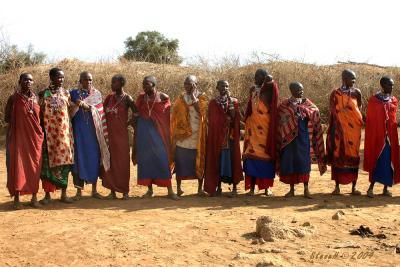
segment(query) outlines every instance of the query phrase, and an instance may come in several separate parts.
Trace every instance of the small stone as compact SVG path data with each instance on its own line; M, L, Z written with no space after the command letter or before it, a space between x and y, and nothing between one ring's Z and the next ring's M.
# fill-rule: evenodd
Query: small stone
M275 266L275 263L271 260L267 259L263 259L261 262L257 263L256 267L262 267L271 266Z
M260 244L265 244L266 242L263 238L259 238L258 241Z
M334 249L349 248L361 248L361 246L359 244L352 241L348 241L346 242L337 244L333 246Z
M252 240L251 244L256 245L254 244L258 244L258 240Z
M341 210L340 210L336 212L332 217L333 220L338 220L342 219L345 213Z
M398 254L400 254L400 243L396 245L395 253L396 252Z
M249 259L249 257L246 253L240 252L238 252L233 259L233 260L248 259Z
M311 226L311 223L309 222L304 222L302 226L307 227Z
M297 254L302 255L306 255L307 253L307 251L303 249L299 249L301 250L297 251Z

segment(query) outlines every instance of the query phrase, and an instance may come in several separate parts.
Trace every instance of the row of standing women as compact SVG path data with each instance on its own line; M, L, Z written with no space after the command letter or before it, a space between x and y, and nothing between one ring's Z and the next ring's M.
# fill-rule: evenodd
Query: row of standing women
M218 95L210 100L197 88L197 78L190 74L184 81L185 91L177 97L172 107L169 96L157 90L157 82L155 76L146 76L143 81L143 92L139 94L136 101L123 90L126 80L121 74L112 77L112 92L103 100L101 93L93 85L93 76L88 72L81 72L79 88L68 91L63 88L64 72L57 67L49 71L50 86L36 95L33 91L33 76L28 73L21 74L19 82L20 87L8 100L5 112L5 121L10 124L7 136L7 186L16 208L21 208L19 195L32 194L31 206L39 206L36 196L41 178L45 196L40 202L45 205L51 201L51 193L61 188L61 201L68 203L74 201L67 196L68 174L72 172L74 185L77 190L74 200L79 200L85 184L92 184L92 197L103 198L97 191L97 179L101 176L103 186L111 190L109 198L117 198L116 192L123 193L123 199L129 198L130 161L137 165L137 184L149 187L144 197L153 197L153 185L167 187L169 198L176 199L183 195L182 180L198 179L198 195L222 196L222 183L233 184L232 190L228 195L232 197L237 196L237 186L243 179L249 195L254 195L256 185L268 195L272 195L271 189L276 174L280 176L280 181L291 186L285 197L295 196L295 184L304 183L304 197L312 198L308 187L312 163L317 163L321 176L327 169L326 164L331 165L332 178L335 182L334 194L340 194L340 184L352 184L352 195L361 195L356 187L360 160L360 146L363 117L361 111L361 91L354 87L356 76L352 70L343 70L342 75L342 85L331 92L329 99L330 115L325 148L319 110L310 99L303 97L304 89L302 83L294 82L289 85L291 97L278 103L278 86L265 69L256 70L254 84L250 89L246 108L242 113L238 100L231 95L228 81L222 80L217 82ZM369 99L366 117L364 160L363 168L369 173L370 186L366 196L374 197L373 188L376 181L384 185L383 195L392 196L388 188L399 181L399 150L396 119L397 99L391 94L394 84L393 79L385 75L380 81L381 89ZM130 159L129 133L127 128L130 124L134 129L132 155ZM241 120L245 125L243 152L240 148ZM177 176L177 195L173 190L171 182L172 172ZM129 120L129 109L133 115Z

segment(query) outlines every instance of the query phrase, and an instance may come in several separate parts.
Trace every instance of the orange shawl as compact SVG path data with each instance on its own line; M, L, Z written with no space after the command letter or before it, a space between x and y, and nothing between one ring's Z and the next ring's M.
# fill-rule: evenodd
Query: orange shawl
M172 110L171 121L171 128L172 160L175 150L177 141L184 140L192 135L192 131L190 123L189 110L189 105L184 101L184 93L177 98L175 102ZM199 119L199 125L197 145L196 162L196 172L197 178L202 178L204 175L205 164L206 140L207 122L206 118L207 106L207 100L206 95L202 94L198 97L200 110Z

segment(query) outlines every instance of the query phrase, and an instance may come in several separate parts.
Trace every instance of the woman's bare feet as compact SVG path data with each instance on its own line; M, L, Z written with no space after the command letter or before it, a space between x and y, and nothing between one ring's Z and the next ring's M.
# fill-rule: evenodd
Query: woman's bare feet
M374 197L373 189L369 188L371 189L368 189L367 193L367 197L371 198L375 198Z
M273 193L271 189L267 188L266 190L265 188L265 196L272 197L273 195Z
M111 191L109 195L106 196L107 199L118 199L118 198L115 191Z
M170 199L175 200L179 200L180 199L176 194L172 192L173 193L169 193L168 196Z
M23 207L20 201L14 201L13 205L13 209L16 210L21 210Z
M351 194L354 196L360 196L361 194L361 192L355 188L353 188Z
M72 199L75 201L79 201L81 199L82 195L82 190L78 188L76 193L74 197Z
M228 194L229 199L230 198L233 198L238 196L238 194L236 190L234 190Z
M92 193L91 197L97 199L103 199L103 196L96 191L97 192L92 192Z
M184 191L180 188L177 189L177 194L178 196L182 196L184 193Z
M332 195L340 195L341 193L340 194L340 190L339 186L336 186L333 192L332 191Z
M220 188L218 188L215 194L216 197L221 197L222 195L222 189Z
M62 203L70 204L74 202L74 200L69 197L65 195L63 195L60 200Z
M383 196L392 197L392 193L385 187L383 190L382 196L383 194Z
M251 190L247 193L245 194L248 196L254 196L255 194L254 189Z
M288 190L290 191L286 193L285 196L287 198L294 197L295 195L294 190L290 189L292 190Z
M308 188L305 188L304 191L304 197L310 199L314 198L312 197L310 192Z
M36 195L37 194L33 195L30 203L30 206L34 208L39 208L40 206L39 201L38 203Z
M148 190L143 196L142 194L142 198L149 198L153 197L153 191L152 190Z
M46 205L50 204L52 200L50 194L51 193L46 192L46 193L45 197L41 200L39 202L41 203L39 204Z
M199 190L197 194L197 196L202 197L208 196L207 195L207 193L203 190Z

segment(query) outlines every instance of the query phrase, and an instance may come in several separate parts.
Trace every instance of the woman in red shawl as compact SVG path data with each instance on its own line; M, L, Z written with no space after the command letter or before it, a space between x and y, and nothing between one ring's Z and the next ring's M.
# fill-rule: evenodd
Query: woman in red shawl
M224 80L217 81L217 89L220 95L210 101L208 109L208 132L206 154L206 160L205 183L204 188L207 193L212 196L222 196L221 182L233 184L233 189L230 196L237 196L237 185L243 178L241 162L240 141L240 114L237 99L230 97L229 87L229 83Z
M9 123L7 138L7 186L10 194L14 199L14 209L20 209L21 207L19 196L26 194L32 194L31 205L38 208L37 195L39 185L42 160L42 146L44 135L40 123L40 107L38 103L38 98L32 90L33 78L31 74L27 73L22 73L19 79L20 90L16 91L7 101L5 112L5 122Z
M382 90L370 98L368 102L366 119L365 136L364 165L364 170L369 172L369 176L370 186L367 192L368 197L374 197L373 190L375 182L384 184L383 195L392 197L392 193L387 189L393 185L400 182L399 164L399 150L397 126L396 114L398 103L396 97L391 95L393 89L394 83L393 79L387 76L381 78L380 83Z
M170 141L170 109L171 105L169 96L156 90L156 86L157 82L154 76L146 76L143 81L143 88L144 92L139 95L136 102L136 106L138 110L138 116L135 129L135 137L132 156L133 163L138 165L138 172L137 179L138 185L143 185L148 187L148 192L142 197L153 197L153 184L162 187L167 187L168 191L168 195L171 199L175 200L179 199L172 189L171 178L171 172L170 168L171 164Z
M128 120L128 114L129 108L132 112L132 117L136 114L137 110L132 97L124 92L123 88L126 82L125 77L119 74L113 76L111 81L112 93L107 96L104 102L104 106L106 115L108 134L110 157L110 169L104 176L102 180L103 186L111 190L109 197L113 199L117 199L116 192L119 192L123 194L123 199L125 200L129 198L130 167L129 142L128 130L127 127L133 123L133 120Z

